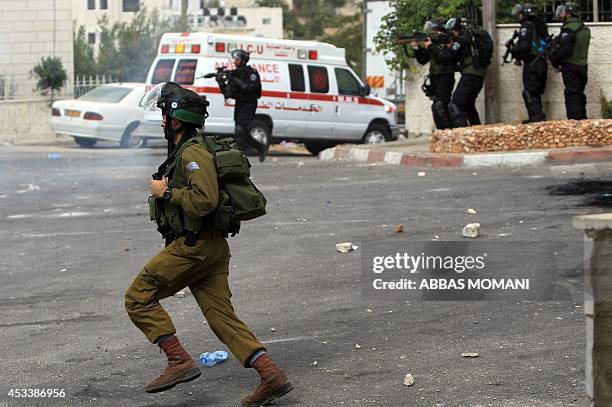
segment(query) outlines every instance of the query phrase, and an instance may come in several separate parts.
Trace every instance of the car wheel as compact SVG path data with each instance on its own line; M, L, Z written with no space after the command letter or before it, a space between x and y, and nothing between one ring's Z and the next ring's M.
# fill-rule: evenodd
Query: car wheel
M146 144L146 140L142 137L136 136L132 133L139 127L140 123L138 122L133 122L128 125L125 130L121 138L120 145L123 148L141 148Z
M305 147L312 155L316 156L322 151L335 145L335 143L327 141L308 141L303 143Z
M85 148L93 148L97 141L96 139L88 138L83 137L73 136L75 141L80 147Z
M256 119L251 123L249 132L251 137L258 141L259 143L264 144L266 151L269 149L271 137L271 130L267 123L258 119Z
M369 126L367 131L362 140L363 144L380 144L390 140L391 134L389 128L381 124L374 123Z

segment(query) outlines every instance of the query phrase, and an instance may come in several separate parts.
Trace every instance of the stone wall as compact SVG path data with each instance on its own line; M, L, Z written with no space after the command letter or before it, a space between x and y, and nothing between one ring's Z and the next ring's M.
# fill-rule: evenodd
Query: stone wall
M55 141L57 137L54 134L48 123L50 116L49 99L29 99L31 100L9 101L0 101L0 143L19 143L46 142Z
M609 50L608 44L612 41L612 23L588 23L592 33L591 45L589 51L589 82L586 89L587 99L587 110L589 118L601 118L600 92L603 91L606 97L612 98L612 54ZM527 118L527 114L522 97L522 81L521 76L522 68L511 64L501 66L501 56L505 49L504 44L518 25L498 25L498 34L497 49L500 54L498 59L494 61L488 69L495 70L498 80L496 90L499 100L500 121L506 123L519 122ZM428 70L428 66L419 67L414 80L407 82L406 99L406 126L409 134L429 134L435 129L430 108L431 102L423 93L420 88L424 77ZM548 84L544 99L545 111L549 119L566 119L565 110L563 88L561 73L549 66ZM482 120L484 120L484 90L480 95L477 105ZM559 24L551 24L548 31L556 35L559 31Z

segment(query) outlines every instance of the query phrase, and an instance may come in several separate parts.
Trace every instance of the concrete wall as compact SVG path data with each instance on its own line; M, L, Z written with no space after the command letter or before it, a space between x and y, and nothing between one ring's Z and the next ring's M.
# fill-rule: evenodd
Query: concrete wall
M60 57L69 79L73 77L73 45L71 0L0 0L0 75L7 75L14 78L17 86L16 94L21 97L32 97L32 81L28 78L30 70L40 61L42 57L53 56Z
M0 143L19 143L19 144L44 141L45 142L53 141L57 138L52 131L48 123L50 115L49 99L36 99L15 101L0 101Z
M591 45L589 51L589 82L586 89L587 99L587 112L589 118L601 118L600 92L603 91L607 98L612 97L612 55L609 51L609 44L612 40L612 23L588 23L592 33ZM489 68L489 73L493 70L497 70L498 81L496 90L499 100L500 122L519 122L527 118L527 114L522 97L522 67L518 67L512 64L501 66L501 56L505 49L504 44L518 25L498 25L498 34L497 49L500 54L498 59L493 61ZM428 71L428 66L419 68L414 80L407 82L406 97L406 126L409 133L414 134L430 133L435 129L430 108L431 102L420 89L424 76ZM550 66L546 92L544 96L544 106L548 119L561 119L566 118L563 89L561 74ZM484 106L483 91L480 96L477 105L482 120L484 120ZM559 24L554 24L549 27L549 31L554 34L559 33Z

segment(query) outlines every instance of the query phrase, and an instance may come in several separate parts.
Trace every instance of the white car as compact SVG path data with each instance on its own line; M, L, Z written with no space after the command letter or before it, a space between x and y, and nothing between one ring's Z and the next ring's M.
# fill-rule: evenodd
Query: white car
M137 83L113 83L100 86L82 96L77 99L57 101L53 103L51 117L49 123L56 134L66 134L72 136L81 147L91 148L100 140L117 141L123 147L141 147L146 140L133 134L134 130L139 127L143 120L144 109L138 105L145 94L145 84Z

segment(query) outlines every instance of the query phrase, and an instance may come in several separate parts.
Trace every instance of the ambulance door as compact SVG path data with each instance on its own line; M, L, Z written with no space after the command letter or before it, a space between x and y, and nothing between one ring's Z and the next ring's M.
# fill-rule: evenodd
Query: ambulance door
M332 131L337 104L335 100L335 96L331 93L330 80L330 72L326 66L308 64L307 67L308 79L310 88L309 99L309 116L304 137L318 139L332 137Z
M289 63L287 65L290 90L286 98L282 100L283 118L285 122L285 137L298 139L304 136L307 123L310 115L309 108L310 104L306 90L306 77L304 65L299 63Z
M371 106L366 103L367 99L359 95L361 84L354 74L348 68L336 67L334 71L338 92L338 104L336 112L333 134L334 139L359 140L364 134L372 117Z

